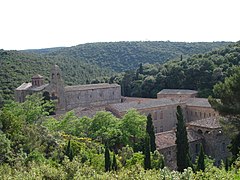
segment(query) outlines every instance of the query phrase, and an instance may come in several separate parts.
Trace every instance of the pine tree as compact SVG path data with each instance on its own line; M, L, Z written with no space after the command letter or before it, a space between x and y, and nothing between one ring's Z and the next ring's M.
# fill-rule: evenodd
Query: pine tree
M197 162L197 169L198 171L202 170L204 173L205 169L205 165L204 158L205 156L202 144L201 145L199 156Z
M151 169L151 160L150 149L149 136L150 135L146 134L144 148L144 168L145 170L150 169Z
M110 171L111 164L110 153L107 145L105 145L105 169L106 173L108 171Z
M176 138L176 142L175 142L177 146L177 163L178 171L183 172L183 170L191 165L189 153L189 146L188 142L186 126L182 111L181 107L179 106L177 106L177 114L176 112L177 118L177 127Z
M112 166L112 170L117 171L118 167L117 168L117 163L115 153L113 153L113 159L112 163L113 161Z
M147 123L146 130L150 138L150 149L152 153L156 150L155 135L154 128L151 115L150 112L147 117Z

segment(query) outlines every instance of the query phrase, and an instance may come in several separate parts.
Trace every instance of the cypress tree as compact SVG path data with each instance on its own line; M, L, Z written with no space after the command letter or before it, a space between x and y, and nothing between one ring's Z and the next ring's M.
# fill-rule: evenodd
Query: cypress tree
M150 149L149 136L150 135L146 134L144 146L144 168L145 170L150 169L151 169L151 162Z
M70 140L69 139L68 144L66 149L66 153L65 153L67 157L68 155L69 160L72 161L73 159L74 154L73 156L73 150L72 149Z
M156 150L155 135L154 128L151 115L150 112L147 117L147 123L146 130L149 136L150 140L150 148L152 153Z
M177 118L177 124L176 139L175 144L176 142L177 154L177 165L178 171L183 172L183 170L191 165L189 153L189 146L188 142L186 126L182 111L181 107L179 106L177 106L177 114L176 112Z
M108 171L110 171L111 164L110 153L107 145L105 145L105 169L106 173Z
M139 73L142 74L143 74L143 68L142 63L140 63L139 68Z
M229 169L229 161L227 157L226 159L225 166L225 170L228 171Z
M205 156L202 144L201 145L200 151L197 163L197 169L198 171L202 170L204 173L205 169L205 165L204 158Z
M115 153L113 153L113 159L112 163L113 161L112 166L112 170L117 171L117 167L118 169L117 164Z

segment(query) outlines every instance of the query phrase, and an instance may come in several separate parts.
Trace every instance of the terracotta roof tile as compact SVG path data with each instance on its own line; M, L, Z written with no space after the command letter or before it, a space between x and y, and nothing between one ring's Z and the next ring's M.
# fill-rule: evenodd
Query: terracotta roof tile
M177 100L175 100L164 98L161 99L157 99L145 101L135 101L123 103L119 103L110 105L108 105L112 108L118 111L119 112L124 112L129 110L133 108L134 109L139 110L147 108L152 108L162 106L173 105L177 105L181 103Z
M194 94L198 93L198 92L194 90L182 89L165 89L161 90L158 94Z
M193 121L189 123L187 123L191 126L195 126L209 128L214 129L221 128L220 121L219 123L219 118L222 118L220 117L211 117L207 118L199 120Z
M100 84L93 84L81 85L71 86L67 86L65 87L65 91L74 91L85 90L96 89L109 88L114 87L118 87L121 85L115 84L102 83Z
M210 103L209 103L207 98L190 98L186 101L186 105L188 106L192 106L205 107L209 107L207 108L211 107Z
M170 130L172 131L161 132L163 133L158 133L154 136L156 136L156 141L157 149L163 149L177 145L175 144L176 138L176 134L174 130ZM195 132L192 130L189 129L187 130L188 134L188 141L191 142L192 142L203 139L203 137L199 134Z

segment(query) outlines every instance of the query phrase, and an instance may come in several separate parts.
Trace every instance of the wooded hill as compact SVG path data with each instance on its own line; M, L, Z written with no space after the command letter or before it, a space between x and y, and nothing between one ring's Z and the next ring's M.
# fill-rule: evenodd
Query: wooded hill
M65 83L69 85L76 84L83 84L90 82L106 81L106 76L110 77L112 74L112 70L120 71L124 71L128 69L134 69L141 63L161 63L173 58L180 57L180 55L185 55L185 56L193 54L206 52L229 44L229 42L220 42L206 43L202 42L198 43L170 42L115 42L111 43L90 43L67 48L51 48L35 50L17 51L8 51L0 50L0 106L4 100L11 99L13 98L13 90L23 82L30 81L32 75L39 74L46 76L46 82L48 81L49 73L52 64L58 64L62 70ZM98 78L98 81L93 80Z
M128 71L122 74L110 78L110 81L119 83L122 87L122 94L126 96L149 97L156 97L157 92L163 89L168 88L174 88L198 90L201 97L207 97L212 94L212 90L214 85L219 82L223 80L234 72L236 67L239 67L240 63L240 40L239 42L231 44L225 48L220 49L212 51L208 53L202 54L197 54L187 58L182 58L179 56L178 60L172 60L167 62L163 64L146 64L140 67L136 67L136 69L132 71Z
M48 83L48 80L51 67L54 64L58 64L62 70L65 83L69 85L74 84L84 84L88 81L91 81L96 78L101 79L106 76L108 76L112 74L110 70L107 70L103 68L100 68L96 65L90 64L83 61L79 59L78 61L70 58L64 57L45 56L17 51L8 51L0 50L0 107L4 100L13 99L13 95L14 89L20 85L24 82L27 82L31 81L31 77L36 74L41 74L46 78L44 83Z
M93 43L81 44L76 46L63 48L53 48L34 50L28 50L28 52L31 52L59 57L64 57L78 61L79 60L84 60L92 64L96 64L101 67L108 68L115 71L120 72L136 68L140 63L162 63L180 56L180 55L184 55L184 56L208 52L217 48L225 46L229 44L229 42L200 42L192 43L180 42L158 41L148 41L146 42L120 42L98 43Z

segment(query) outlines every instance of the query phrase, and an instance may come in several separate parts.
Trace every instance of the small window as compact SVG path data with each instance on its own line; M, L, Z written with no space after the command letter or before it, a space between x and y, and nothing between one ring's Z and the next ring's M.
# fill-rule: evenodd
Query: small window
M158 131L157 127L155 127L155 133L159 132Z
M209 117L211 117L211 113L209 113Z
M199 128L197 132L200 134L203 134L202 130L200 129Z
M155 110L154 115L154 120L157 120L157 112Z
M167 154L167 156L171 156L171 151L168 151Z
M195 116L197 117L197 112L195 112Z
M222 152L225 152L226 148L226 144L224 143L222 143L222 148L221 146Z
M163 112L161 110L160 115L160 119L163 119Z
M206 113L204 111L204 118L206 118Z
M163 132L163 126L160 126L160 132Z

